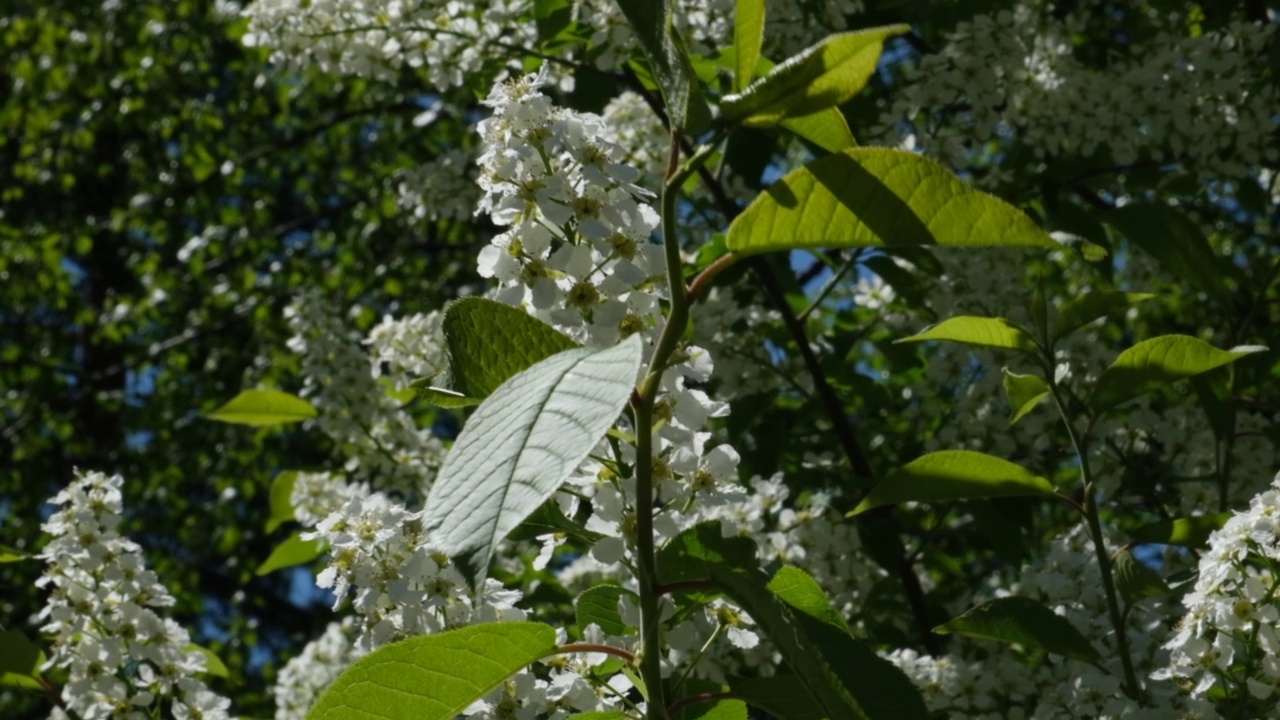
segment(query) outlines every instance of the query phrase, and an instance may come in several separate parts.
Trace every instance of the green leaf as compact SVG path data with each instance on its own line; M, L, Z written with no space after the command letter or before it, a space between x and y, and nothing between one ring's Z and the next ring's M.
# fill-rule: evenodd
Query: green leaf
M632 717L627 712L619 710L610 710L606 711L591 711L569 716L568 720L627 720Z
M737 0L736 4L734 37L735 65L734 88L739 93L753 78L763 41L766 9L764 0Z
M817 609L809 596L809 584L795 574L784 578L777 586L808 609L817 611L817 617L782 599L769 588L770 578L758 567L754 542L742 537L722 538L718 521L700 524L676 536L664 550L667 566L659 565L659 574L665 583L679 579L666 571L678 567L680 579L710 580L750 615L770 640L828 718L866 718L892 720L923 720L929 716L919 692L903 673L869 647L823 619L833 610Z
M1148 203L1133 203L1102 216L1104 221L1121 232L1131 242L1153 257L1175 277L1222 300L1229 298L1231 294L1224 279L1233 275L1233 268L1216 254L1199 228L1181 212L1170 207Z
M483 398L471 397L449 389L432 386L433 378L424 378L410 383L410 387L414 392L416 397L429 404L443 408L458 408L475 406L483 402Z
M267 389L250 389L242 392L223 406L205 415L209 419L227 423L257 426L268 426L305 421L317 416L317 411L311 404L300 398L277 390Z
M792 566L782 566L775 574L767 586L768 590L793 607L826 623L834 628L847 633L849 629L844 618L832 608L825 593L814 579L802 569Z
M729 249L741 255L800 249L916 245L1036 247L1055 248L1060 247L1022 212L991 195L972 189L934 161L911 152L881 148L847 148L838 153L823 157L785 175L752 202L731 224L726 242Z
M548 625L523 622L498 622L480 624L429 635L415 637L380 648L358 660L338 677L306 716L310 720L344 720L348 718L376 718L380 720L453 720L468 706L524 667L554 652L557 646L555 630Z
M517 308L484 298L465 298L450 305L441 325L449 352L454 391L463 397L484 399L490 395L505 381L538 362L563 351L578 347L574 342L553 328Z
M1132 293L1113 290L1095 290L1076 297L1065 303L1058 313L1051 337L1055 341L1098 318L1125 311L1134 304L1153 298L1155 294L1145 293Z
M969 450L950 450L929 453L891 472L886 479L877 485L848 516L854 516L878 506L913 501L936 501L1030 495L1053 495L1053 487L1045 478L1035 475L1019 465L995 456Z
M0 564L17 562L29 559L31 555L11 546L0 544Z
M321 539L303 540L299 532L295 532L273 550L269 556L255 572L259 577L281 569L307 563L319 557L323 552L324 543Z
M778 125L830 152L835 153L856 145L856 141L849 128L846 118L838 108L830 108L805 116L784 118Z
M1196 549L1207 548L1207 541L1212 532L1221 528L1233 515L1228 512L1164 520L1140 527L1131 533L1132 542L1136 544L1150 543L1172 545Z
M548 499L592 450L618 416L632 392L639 368L642 346L637 335L617 346L605 350L573 349L549 357L508 379L476 410L447 456L424 509L424 527L428 536L478 583L483 578L496 544Z
M938 323L915 335L897 340L897 343L929 341L951 341L980 346L1029 352L1034 352L1036 348L1032 335L1002 318L956 316Z
M182 649L187 653L196 652L202 655L205 659L206 668L204 672L210 675L222 678L229 678L229 670L217 655L212 650L196 644L189 644Z
M673 0L619 0L619 6L639 40L664 99L667 113L673 125L691 136L701 134L709 126L711 117L688 55L673 22Z
M508 536L513 540L531 540L546 534L560 533L581 541L589 545L604 537L602 534L587 530L581 525L565 516L554 498L543 503Z
M700 702L686 707L683 711L683 720L747 720L747 710L746 703L737 699L721 699L710 702Z
M1046 381L1037 375L1014 373L1003 367L1002 371L1004 376L1003 384L1010 403L1011 413L1010 425L1014 424L1050 395L1050 389Z
M1012 596L993 600L977 605L954 619L933 629L938 634L956 633L1013 644L1094 664L1100 661L1100 655L1087 639L1067 620L1057 615L1050 609L1030 598Z
M729 122L740 122L751 127L767 127L775 125L784 118L804 116L843 104L861 91L875 70L885 39L909 31L905 24L884 27L834 34L784 61L737 94L724 97L721 103L721 115Z
M33 643L20 631L12 630L0 630L0 687L7 686L38 690L42 688L36 679L40 677L39 667L44 661L43 654L38 646Z
M266 526L266 532L271 533L282 524L295 519L295 509L292 502L292 493L297 477L297 471L285 471L280 473L273 479L269 493L269 516Z
M1197 338L1180 335L1166 335L1141 342L1126 350L1101 374L1088 399L1089 405L1098 412L1102 412L1161 387L1232 362L1240 358L1267 349L1259 346L1243 346L1229 350L1220 350Z
M588 625L597 624L606 635L618 636L634 632L635 629L624 622L619 611L619 599L625 595L638 605L638 597L634 592L615 585L601 585L590 588L579 595L575 601L576 619L579 630L585 631Z
M733 693L743 698L748 704L760 708L778 720L825 720L828 716L816 703L801 680L793 675L781 675L772 677L750 678L732 678L729 683Z
M1114 570L1117 588L1125 603L1131 606L1145 598L1160 597L1168 594L1170 590L1160 575L1134 558L1129 550L1124 550L1117 555L1114 562Z

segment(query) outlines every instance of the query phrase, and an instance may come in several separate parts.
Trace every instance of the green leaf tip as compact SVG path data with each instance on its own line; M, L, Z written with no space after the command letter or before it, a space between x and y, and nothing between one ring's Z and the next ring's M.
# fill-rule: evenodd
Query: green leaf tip
M784 61L737 93L724 97L720 105L723 118L730 122L741 122L748 127L770 127L787 118L803 117L838 106L846 102L863 89L876 68L886 39L909 31L909 25L890 26L834 34Z
M956 316L938 323L915 335L897 340L897 343L930 341L950 341L979 346L1028 352L1034 352L1037 346L1030 333L1002 318L963 316Z
M304 421L316 417L318 413L310 403L303 399L281 391L270 389L252 389L243 391L224 405L205 415L207 419L233 424L256 426L270 426Z

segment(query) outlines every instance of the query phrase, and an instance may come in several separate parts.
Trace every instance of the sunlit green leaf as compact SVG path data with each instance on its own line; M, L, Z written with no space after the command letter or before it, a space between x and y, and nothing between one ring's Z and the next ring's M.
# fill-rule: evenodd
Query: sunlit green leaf
M260 576L268 574L277 570L310 562L316 559L323 553L324 543L319 539L303 540L299 532L295 532L273 550L269 556L255 572Z
M1037 375L1029 374L1024 375L1011 372L1005 367L1002 371L1004 376L1003 385L1009 400L1011 411L1010 425L1014 424L1032 410L1041 402L1050 396L1051 392L1049 387L1045 380Z
M7 563L17 562L28 559L31 555L22 551L7 545L0 544L0 564Z
M1104 411L1161 387L1232 362L1248 355L1267 350L1258 346L1243 346L1229 350L1220 350L1197 338L1179 335L1167 335L1143 341L1126 350L1102 373L1088 399L1089 405L1097 411Z
M197 652L203 656L205 660L205 673L216 677L225 678L229 678L229 670L219 657L211 650L202 646L194 644L189 644L182 649L187 652Z
M878 506L912 501L927 502L1008 496L1041 495L1053 495L1053 486L1044 478L1036 475L1016 464L998 457L968 450L950 450L927 454L890 473L882 482L877 485L849 515L857 515Z
M837 106L847 101L860 91L874 72L886 39L909 30L904 24L885 27L834 34L781 63L737 94L726 96L720 104L723 118L731 122L742 121L746 126L769 127L788 117L799 117Z
M297 477L297 471L285 471L278 474L274 479L271 485L269 495L269 516L266 526L266 532L271 533L282 524L295 519L295 510L292 500L292 493Z
M785 118L779 122L779 126L784 128L830 152L834 153L856 145L855 139L850 130L846 118L838 108L829 108L809 115Z
M260 426L267 426L298 422L317 417L317 410L305 400L281 391L269 389L251 389L243 391L230 401L204 416L209 419L227 423Z
M415 637L380 648L358 660L335 680L307 714L308 720L339 720L376 717L380 720L453 720L468 706L523 668L556 650L556 633L552 627L540 623L498 622L474 625L435 634Z
M736 5L734 38L735 64L734 91L740 91L753 79L763 40L766 13L764 0L737 0Z
M769 591L793 607L822 621L841 631L848 632L848 627L844 618L832 607L825 593L815 580L805 571L793 566L783 566L776 572L767 585Z
M972 189L934 161L912 152L881 148L847 148L786 174L758 197L731 224L726 242L730 250L742 255L784 250L913 245L1032 247L1055 248L1060 246L1020 211L991 195Z
M1029 352L1033 352L1036 348L1034 341L1029 333L1001 318L957 316L945 320L915 335L898 340L895 342L951 341L980 346Z

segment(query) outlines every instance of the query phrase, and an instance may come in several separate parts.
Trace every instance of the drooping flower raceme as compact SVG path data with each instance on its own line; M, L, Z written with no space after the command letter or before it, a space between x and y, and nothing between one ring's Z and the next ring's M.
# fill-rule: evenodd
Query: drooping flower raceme
M211 692L197 675L207 670L203 653L188 649L192 642L187 631L172 620L159 615L155 609L173 606L175 599L146 566L139 546L117 532L122 520L122 477L92 472L78 474L73 483L52 499L59 508L41 528L53 538L39 555L49 566L36 585L51 588L50 600L38 617L43 622L42 631L54 637L46 666L65 669L69 677L60 695L68 710L81 720L102 718L142 720L160 713L182 720L228 718L229 701Z
M1183 599L1187 610L1176 635L1165 645L1171 652L1170 665L1156 673L1154 677L1182 679L1194 696L1204 696L1216 687L1230 695L1271 702L1280 692L1280 474L1269 489L1254 497L1247 510L1236 513L1209 538L1209 549L1200 558L1198 578L1194 590Z
M403 323L382 323L367 342L373 349L376 357L370 358L318 291L302 292L286 310L286 317L294 334L287 346L303 357L303 372L306 378L302 393L319 411L318 426L336 442L347 458L344 469L353 480L370 483L374 487L408 493L421 493L433 481L442 453L441 443L426 429L418 429L411 418L377 381L385 363L394 381L407 373L443 363L439 354L408 359L404 351L407 343ZM409 323L414 330L429 331L435 326L435 319L423 316Z

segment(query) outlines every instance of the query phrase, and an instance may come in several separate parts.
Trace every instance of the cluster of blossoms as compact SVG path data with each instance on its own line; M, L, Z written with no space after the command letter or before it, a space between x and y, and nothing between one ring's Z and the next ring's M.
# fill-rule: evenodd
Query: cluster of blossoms
M330 686L342 671L358 658L353 641L355 634L355 623L352 617L342 621L330 623L322 635L308 643L299 654L289 660L280 671L272 691L276 706L275 720L302 720L323 691Z
M537 45L536 24L525 19L535 8L529 0L495 0L477 5L452 0L431 0L419 3L378 3L367 0L256 0L242 11L251 21L245 43L273 48L272 61L298 67L312 63L328 72L393 80L403 68L420 70L436 88L458 87L481 71L487 62L514 57L517 49ZM780 60L797 52L831 32L847 29L850 16L862 10L859 0L842 0L817 4L802 0L767 0L766 52ZM604 71L614 72L634 51L635 36L612 0L579 0L570 4L571 19L591 30L587 55ZM677 29L693 53L714 53L733 34L734 0L706 0L677 14Z
M316 579L317 585L334 591L336 609L354 589L352 607L363 620L355 646L363 653L400 639L484 621L524 619L524 613L513 606L522 597L518 591L505 591L497 581L489 579L479 593L479 605L473 603L466 580L445 555L432 547L423 530L420 514L378 492L354 498L319 522L304 538L322 540L329 549L330 564Z
M1269 489L1253 498L1248 509L1237 513L1209 537L1209 549L1200 557L1198 577L1193 591L1183 598L1187 611L1176 634L1165 647L1171 651L1170 663L1153 677L1182 681L1194 697L1207 697L1214 689L1231 697L1261 701L1260 707L1273 708L1280 689L1280 502L1280 475Z
M272 62L299 68L314 64L326 72L394 80L405 67L422 71L436 88L446 89L463 85L467 77L480 73L487 61L512 55L506 47L533 47L537 40L535 24L518 21L533 5L525 0L495 0L481 4L442 0L414 3L407 2L379 3L362 0L260 0L249 5L243 12L250 20L249 32L244 39L245 44L272 47Z
M54 637L45 668L62 668L69 674L61 694L64 709L80 720L141 720L162 711L179 720L228 718L229 701L213 693L195 676L206 671L205 656L192 648L188 632L172 620L159 616L154 609L174 606L174 598L145 565L139 546L116 531L122 520L121 477L95 473L82 473L51 501L60 507L41 527L53 538L39 555L49 566L37 585L51 589L49 602L39 616L42 631Z
M412 330L432 330L436 321L422 316L382 323L368 341L376 353L373 361L317 291L311 290L298 297L285 311L294 334L287 347L303 356L305 383L302 393L318 410L317 426L337 443L348 459L344 469L349 476L382 488L408 493L424 491L431 483L442 453L442 445L428 430L417 428L413 421L377 381L383 361L396 358L397 349L408 343L425 343L431 336L409 340L402 325ZM422 355L409 366L392 362L391 372L443 365L439 351Z
M471 216L478 198L477 186L473 174L474 157L468 150L461 148L450 148L429 162L407 169L401 173L397 188L400 208L419 219L433 222L443 220L465 220Z
M1155 720L1171 718L1216 718L1213 706L1202 699L1187 697L1173 682L1147 681L1142 701L1124 694L1116 638L1107 615L1106 601L1092 545L1082 523L1050 543L1048 555L1023 565L1016 583L992 577L997 596L1014 595L1036 599L1070 622L1101 651L1102 666L1061 658L1031 666L1013 648L956 640L947 656L927 657L910 650L898 650L887 656L917 683L930 709L953 717L1067 720L1083 717ZM1161 644L1174 604L1154 597L1130 608L1125 620L1125 635L1134 664L1140 676L1149 675L1169 661ZM956 614L982 598L965 596L952 605ZM1170 555L1165 562L1176 563L1178 557Z
M881 121L891 134L901 131L904 119L927 152L939 154L956 168L968 167L976 150L995 138L1013 136L1043 157L1087 157L1105 149L1117 166L1141 161L1180 162L1208 174L1236 178L1263 160L1275 161L1274 109L1280 102L1275 87L1252 82L1253 70L1274 32L1274 24L1239 23L1194 37L1187 37L1188 17L1179 14L1150 18L1156 29L1148 39L1133 42L1124 57L1111 57L1103 71L1078 58L1075 38L1093 37L1099 2L1075 3L1070 12L1060 14L1048 0L1028 0L1008 9L960 23L939 52L925 57Z

